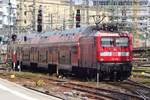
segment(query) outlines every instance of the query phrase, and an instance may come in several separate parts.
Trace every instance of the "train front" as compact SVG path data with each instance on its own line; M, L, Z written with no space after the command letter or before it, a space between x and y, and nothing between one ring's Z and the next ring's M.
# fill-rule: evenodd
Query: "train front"
M98 63L98 68L100 72L100 75L102 78L103 79L118 80L124 80L128 78L131 74L132 64L131 65L132 59L132 38L131 34L123 33L99 33L97 36L96 42L97 44L97 60L99 64Z

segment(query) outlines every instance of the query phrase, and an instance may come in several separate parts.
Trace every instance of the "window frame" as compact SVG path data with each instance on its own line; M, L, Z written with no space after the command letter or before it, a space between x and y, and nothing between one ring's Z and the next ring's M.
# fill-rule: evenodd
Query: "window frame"
M129 38L127 37L116 37L115 40L115 46L118 47L128 47L129 45ZM120 45L122 46L117 45L117 41L116 43L117 38L127 38L127 45L126 46ZM124 42L123 41L123 43L124 43Z
M101 36L100 43L101 47L128 47L129 45L129 38L127 37L113 37L107 36L103 36L102 38ZM126 46L122 46L121 44L121 46L117 45L117 41L116 43L117 38L127 38L128 40L126 41L128 41ZM106 45L105 43L105 46L102 42L102 40L103 38L108 39L109 38L110 39L111 38L113 40L111 44L110 42L109 46L108 44Z

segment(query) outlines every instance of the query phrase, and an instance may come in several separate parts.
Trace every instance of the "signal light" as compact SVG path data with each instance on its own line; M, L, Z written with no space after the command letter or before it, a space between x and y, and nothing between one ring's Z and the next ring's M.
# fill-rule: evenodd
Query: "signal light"
M24 37L24 41L27 41L27 37L25 35Z
M42 32L42 25L37 25L37 30L38 32Z
M12 41L15 41L17 39L17 35L13 34L12 37Z
M80 22L76 22L76 28L80 27Z
M38 11L37 26L37 30L38 32L42 32L42 12L41 5Z
M2 41L2 37L0 37L0 43Z
M76 21L80 21L80 16L76 16Z
M80 13L80 9L77 9L76 14L76 28L80 27L80 22L81 18Z

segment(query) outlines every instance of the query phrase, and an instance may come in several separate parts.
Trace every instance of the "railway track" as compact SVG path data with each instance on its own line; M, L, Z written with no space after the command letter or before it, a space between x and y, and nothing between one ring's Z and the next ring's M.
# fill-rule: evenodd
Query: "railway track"
M127 89L127 90L132 92L132 94L131 94L127 92L126 93L117 91L110 90L102 88L98 88L80 84L80 83L75 82L71 82L70 80L57 79L53 79L48 77L41 77L44 81L45 79L47 83L50 84L57 86L63 87L66 88L73 90L75 90L79 92L80 92L84 93L82 95L86 97L98 100L107 100L105 99L110 100L149 100L149 98L144 92L150 91L149 87L148 90L145 90L146 87L141 87L142 89L131 90ZM62 99L64 100L64 97L58 96L54 94L47 90L45 91L41 91L31 86L23 85L26 87L33 90L49 95L56 97L60 98L58 99ZM129 80L121 83L126 84L130 85L129 84L133 86L135 86L135 83L137 87L139 84L134 82L130 80L129 82ZM19 77L22 78L27 78L27 80L33 80L33 78L31 77ZM122 86L120 85L119 85L116 83L118 86ZM124 86L123 88L125 88Z
M32 87L26 85L22 85L25 87L31 90L39 92L47 95L52 96L56 98L64 100L64 98L60 96L54 95L56 94L51 93L48 91L42 91Z
M113 100L143 100L142 97L141 97L137 95L125 93L111 90L100 88L92 87L84 85L78 84L80 83L75 83L67 81L61 80L63 81L54 79L48 79L52 82L48 83L51 84L67 88L81 92L83 92L86 97L98 100L106 100L104 99Z
M127 80L123 82L113 83L112 82L106 83L114 86L120 87L127 90L127 91L132 92L130 93L138 96L142 98L142 100L150 100L150 87L144 85L134 81L130 80Z
M149 66L150 65L150 61L149 58L146 57L142 58L138 57L134 57L133 60L133 64L132 62L133 66L138 66L136 67L148 65Z
M99 88L96 88L83 85L72 83L68 83L64 85L63 86L71 88L77 90L84 92L85 92L99 96L102 96L110 99L117 100L124 100L122 99L127 100L132 100L130 99L135 100L142 100L142 98L138 96L125 93L111 90Z
M150 64L150 57L149 59L150 53L150 48L134 48L133 51L133 65L138 66L142 66L146 64Z
M127 82L129 84L136 87L137 89L134 91L139 95L144 99L147 100L150 100L150 87L146 86L142 84L128 79Z
M146 86L140 83L133 81L129 79L127 81L129 84L138 86L144 88L148 89L150 92L150 87L148 86Z

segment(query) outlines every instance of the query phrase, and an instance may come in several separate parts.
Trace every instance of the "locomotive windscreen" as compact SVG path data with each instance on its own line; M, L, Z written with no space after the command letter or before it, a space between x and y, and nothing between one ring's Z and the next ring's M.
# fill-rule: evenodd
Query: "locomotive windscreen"
M126 37L119 37L121 38L116 38L116 46L120 46L124 47L128 46L128 38Z
M108 47L115 46L124 47L128 46L128 38L126 37L102 37L101 40L101 46L104 47Z
M103 47L112 46L114 45L113 41L114 43L114 39L111 37L102 37L101 40L101 44Z

